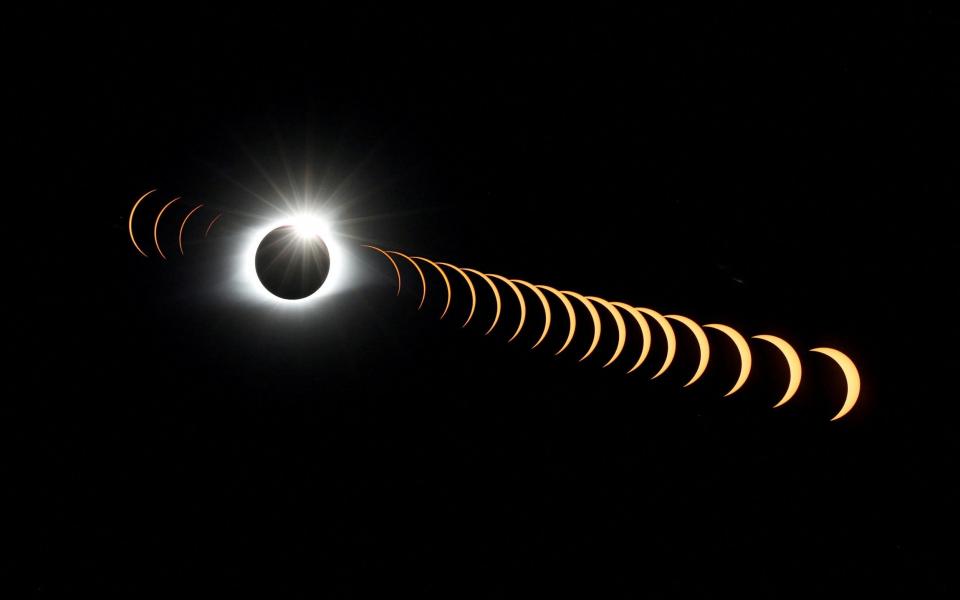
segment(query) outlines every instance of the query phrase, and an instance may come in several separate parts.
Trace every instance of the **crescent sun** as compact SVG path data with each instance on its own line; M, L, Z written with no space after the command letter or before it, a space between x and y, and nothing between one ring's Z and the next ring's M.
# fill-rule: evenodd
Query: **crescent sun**
M660 376L667 370L674 360L676 349L676 339L675 334L668 320L659 313L651 309L640 307L633 307L638 311L651 317L656 321L663 331L666 339L666 350L665 359L660 369L651 379L654 379Z
M746 340L741 334L731 327L721 324L706 324L704 327L717 330L727 335L734 343L737 348L740 358L741 364L738 378L733 387L723 397L730 396L741 388L747 380L751 370L752 364L752 355L748 344Z
M422 285L422 294L420 303L418 306L418 310L420 310L424 304L427 291L427 285L425 275L417 262L407 255L397 251L386 251L392 254L399 256L410 262L418 273L420 277Z
M840 351L832 348L821 347L811 349L811 351L823 354L833 359L841 368L845 376L847 384L847 392L844 403L841 409L830 421L838 420L850 412L856 403L860 393L861 383L859 373L854 363L847 355Z
M414 256L413 259L425 261L434 267L440 274L444 282L446 288L447 296L445 307L439 319L443 319L450 307L452 292L449 280L444 270L432 260L418 256Z
M182 256L184 254L183 245L182 240L184 229L187 222L193 214L203 206L203 204L200 204L197 206L188 213L182 222L179 230L178 241L179 248Z
M377 247L370 245L362 245L365 247L377 251L388 259L393 267L397 276L397 281L398 285L397 290L397 295L399 296L401 289L401 274L398 266L392 256L387 252Z
M471 307L467 318L461 327L466 327L474 314L476 303L476 291L472 281L464 271L458 267L449 263L443 262L437 262L438 265L447 267L452 269L459 273L463 278L465 280L471 295Z
M710 356L710 350L708 340L704 331L697 323L687 317L680 315L675 314L671 315L666 315L666 318L675 320L685 325L694 335L698 344L700 357L697 369L692 377L683 387L686 387L692 384L702 376L708 364Z
M530 289L539 299L543 307L545 316L545 323L541 335L531 349L536 348L545 338L549 330L551 322L551 310L548 302L545 296L539 288L535 285L523 280L515 279L513 281L522 285Z
M166 209L179 199L181 197L175 197L164 205L158 213L154 223L153 234L155 245L161 257L166 261L166 258L160 246L158 239L158 228L160 220Z
M599 303L608 310L615 320L618 332L618 341L616 349L612 356L602 368L605 368L614 362L622 352L625 344L626 336L626 330L625 323L619 311L609 302L601 298L589 295L588 300Z
M501 300L498 289L491 279L485 274L477 270L469 268L463 268L464 271L472 273L482 278L489 286L494 296L496 305L495 313L493 321L489 328L483 335L487 335L492 332L498 321L501 311Z
M789 379L787 388L784 395L774 408L780 407L792 398L798 389L801 381L802 371L801 362L798 354L794 348L785 340L776 336L766 334L753 336L754 339L760 339L769 342L780 350L783 354L788 365L789 373Z
M649 354L651 343L651 333L649 325L640 311L633 307L622 302L614 301L612 305L628 312L636 321L640 327L643 340L643 344L640 356L636 362L627 372L627 374L631 373L639 367L645 360Z
M600 338L601 324L598 311L593 303L581 294L570 291L562 291L563 294L568 295L580 301L587 309L591 316L594 327L594 334L592 342L585 354L577 362L581 362L590 356L597 346Z
M133 224L134 214L140 203L148 196L156 191L156 189L152 189L141 196L134 204L131 209L128 219L128 229L131 241L139 253L145 257L149 257L140 247L136 241L133 231Z
M508 285L515 294L518 300L520 309L520 317L517 328L513 334L509 339L508 342L512 342L520 332L524 324L526 316L526 306L525 301L518 287L509 279L500 275L490 273L488 275L501 281Z
M576 327L576 316L572 304L567 296L551 286L538 284L537 287L550 292L556 296L562 303L568 315L568 332L567 337L564 343L558 351L554 355L558 355L566 349L573 339Z

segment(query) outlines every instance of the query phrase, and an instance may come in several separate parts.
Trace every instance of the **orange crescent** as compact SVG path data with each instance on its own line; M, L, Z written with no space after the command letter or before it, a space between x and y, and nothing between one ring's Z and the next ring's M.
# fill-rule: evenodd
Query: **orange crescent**
M615 351L613 355L603 367L605 368L615 361L622 352L625 344L626 336L626 330L625 323L619 311L609 302L601 298L589 295L588 299L594 302L598 302L608 310L613 317L616 323L618 331L618 343Z
M740 356L741 366L738 378L731 390L724 395L724 397L730 396L741 388L747 380L751 370L752 364L752 356L747 341L741 334L731 327L721 324L707 324L703 327L714 329L720 331L725 334L734 342Z
M545 338L548 332L551 322L551 310L548 302L545 296L536 285L535 285L523 280L515 279L513 281L522 285L530 289L539 299L543 307L545 315L545 323L540 337L531 349L536 348Z
M470 292L471 298L471 307L467 318L462 327L465 327L471 320L475 310L476 304L476 292L472 281L464 271L458 267L449 263L443 262L439 262L436 264L451 268L460 274L466 282Z
M651 379L654 379L662 375L670 366L675 356L676 346L676 339L675 334L668 320L659 313L651 309L640 307L633 307L638 311L651 317L656 321L663 331L666 339L666 354L664 362L660 369Z
M136 241L133 231L133 225L134 213L141 202L148 196L156 191L156 189L152 189L144 194L136 201L131 209L128 220L128 229L131 241L138 252L145 257L149 257L140 247Z
M368 248L378 252L387 258L390 262L395 270L397 277L398 285L397 292L398 297L401 290L401 274L398 266L392 257L389 253L377 247L370 245L364 245L362 246Z
M182 239L184 228L187 222L192 215L204 205L200 204L190 211L186 216L181 224L179 231L178 238L178 243L181 255L185 255L184 254Z
M494 294L496 305L496 310L494 318L490 328L486 331L484 335L487 335L492 332L498 321L501 311L501 298L495 284L493 282L486 274L471 268L464 268L463 270L467 272L473 273L481 277L488 285Z
M161 218L166 209L181 197L175 197L163 206L158 213L154 223L153 234L156 247L161 257L166 261L166 258L160 246L158 239L158 226Z
M784 395L781 399L773 408L781 407L794 396L799 387L802 375L802 365L798 354L794 348L785 340L776 336L770 335L755 335L753 339L760 339L769 342L780 350L783 354L787 362L789 371L789 377L787 389Z
M569 299L562 293L558 290L550 286L544 285L537 285L538 288L546 290L552 293L560 300L567 312L569 324L567 337L563 345L554 355L558 355L566 349L573 339L576 327L576 316L572 305Z
M861 386L861 382L858 370L853 362L847 355L840 351L832 348L820 347L811 349L811 351L823 354L834 360L841 368L845 376L847 383L847 392L844 403L841 409L830 421L838 420L850 412L856 403L860 393Z
M513 341L520 332L524 324L526 316L526 306L525 301L518 287L509 279L500 275L490 273L489 276L502 281L510 287L517 297L520 307L520 319L516 330L510 338L509 337L508 343Z
M451 300L452 294L450 283L445 271L432 260L418 256L414 256L414 260L421 260L426 262L433 266L440 274L444 281L447 293L447 298L445 307L439 319L443 319L449 308Z
M627 372L627 374L631 373L639 367L646 359L650 350L651 342L651 333L649 325L640 311L630 305L620 302L615 301L610 304L626 311L633 316L640 327L643 339L643 344L641 353L637 361Z
M204 233L204 238L206 238L214 224L221 218L223 213L218 213L211 221L207 227Z
M683 387L691 385L701 377L705 370L709 361L710 355L709 343L705 333L701 327L695 322L687 317L675 314L673 315L666 315L666 318L675 320L684 324L694 335L698 344L700 356L698 367L693 376Z
M563 291L562 293L577 299L586 307L591 316L594 327L594 334L592 342L586 353L577 362L581 362L591 355L595 349L599 341L601 328L601 324L598 312L592 302L580 294L570 291Z
M422 294L420 303L417 310L420 310L424 304L427 291L427 286L424 274L419 265L410 257L398 251L386 251L392 254L402 257L412 264L420 276L422 284Z

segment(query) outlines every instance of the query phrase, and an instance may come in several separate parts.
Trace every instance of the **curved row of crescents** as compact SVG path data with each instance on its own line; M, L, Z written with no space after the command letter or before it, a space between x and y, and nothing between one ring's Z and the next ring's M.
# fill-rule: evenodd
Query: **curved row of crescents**
M139 244L134 233L134 219L140 204L158 190L153 189L146 192L135 201L131 208L128 218L128 231L131 242L138 253L144 257L150 257ZM154 218L152 231L154 245L160 257L166 261L167 257L161 246L158 233L161 219L168 208L182 198L178 196L164 202ZM205 205L201 203L189 210L183 218L179 226L177 242L180 254L184 256L183 236L187 223L194 214ZM222 213L218 213L210 220L208 225L204 228L203 237L206 238L214 224L221 218Z
M602 325L597 306L609 312L616 324L618 340L613 354L602 367L608 367L618 359L625 347L627 330L624 315L631 317L637 324L641 332L642 346L638 359L625 373L633 373L647 360L651 348L652 332L648 317L657 325L665 340L665 357L652 379L659 377L669 369L676 355L677 341L671 321L683 325L694 335L699 351L699 362L693 375L683 386L693 385L706 371L710 357L710 344L704 329L715 330L725 335L737 350L740 358L740 371L736 381L725 397L732 395L742 388L749 378L752 366L752 354L748 340L734 328L720 323L700 324L685 316L677 314L662 314L655 310L618 301L609 301L596 296L584 296L579 293L481 271L369 245L363 245L385 257L391 263L396 275L398 296L402 286L401 269L396 259L410 264L418 274L421 292L418 310L424 306L427 294L427 281L421 265L432 267L439 272L445 285L446 301L440 319L447 315L452 299L452 287L445 269L457 274L466 282L470 293L470 310L462 327L466 327L474 317L478 295L471 274L484 282L492 294L495 304L494 319L483 335L489 335L499 323L503 301L495 280L505 285L515 295L520 311L519 322L508 341L515 340L523 328L527 313L526 302L519 287L529 289L538 298L544 313L544 326L532 348L538 347L545 339L553 324L552 311L544 291L558 299L567 314L568 329L565 340L555 355L561 354L572 342L578 323L571 299L583 305L590 316L593 327L593 335L589 348L578 360L583 361L593 354L600 340ZM847 389L842 407L830 421L839 420L852 410L860 395L860 375L854 362L844 353L833 348L820 347L809 350L830 357L841 369L846 379ZM798 391L802 376L801 357L789 342L775 335L761 334L750 337L772 345L782 354L787 364L789 376L785 392L773 408L784 406Z

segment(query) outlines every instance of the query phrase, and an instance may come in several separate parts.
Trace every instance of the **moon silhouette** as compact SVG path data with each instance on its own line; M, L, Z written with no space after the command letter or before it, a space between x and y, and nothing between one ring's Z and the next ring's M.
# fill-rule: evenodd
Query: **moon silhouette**
M841 409L830 421L838 420L850 412L856 403L860 393L861 383L859 373L854 363L847 355L840 351L832 348L822 347L810 349L811 351L823 354L834 360L841 368L845 376L847 384L847 392L844 403Z
M784 395L778 403L773 408L781 407L792 398L798 389L801 381L802 373L801 361L798 354L792 346L785 340L776 336L764 334L753 336L754 339L758 339L766 341L770 343L780 350L784 356L788 365L789 373L788 385Z
M508 342L512 342L520 332L525 321L526 315L526 306L525 301L518 287L509 279L500 275L494 274L488 274L488 275L501 281L508 285L515 294L518 300L520 309L520 317L517 328L513 334L509 339Z
M558 290L550 286L537 284L538 288L549 291L559 299L563 305L568 315L568 332L567 337L564 343L558 351L554 355L558 355L566 349L573 339L576 327L576 316L572 305L569 299L562 293Z
M449 280L445 272L436 263L429 259L418 256L414 256L413 259L423 261L433 266L440 274L445 284L447 296L445 307L439 319L443 319L449 309L452 293Z
M660 376L669 368L675 356L676 348L676 339L675 334L668 320L659 313L651 309L640 307L633 307L638 311L651 317L656 321L661 328L665 336L666 342L666 351L664 361L660 369L651 379L654 379Z
M454 270L460 274L466 282L471 296L471 307L467 318L461 327L466 327L474 314L476 303L476 292L472 281L464 271L458 267L449 263L443 262L437 262L438 265L450 268Z
M167 208L177 201L180 197L175 197L164 205L158 213L153 228L153 235L156 247L161 257L166 261L166 257L163 252L158 241L158 226L161 218Z
M666 315L666 318L675 320L685 325L694 335L698 344L700 357L698 366L695 372L691 378L683 387L687 387L697 381L704 373L709 361L710 355L710 350L708 340L705 333L697 323L685 316L673 314L674 315Z
M513 281L522 285L528 288L536 295L537 295L543 307L545 316L545 323L540 337L531 349L536 348L545 338L549 330L551 322L551 310L548 302L544 294L535 285L523 280L515 279Z
M156 191L156 189L152 189L141 196L133 205L130 212L128 220L128 229L131 241L139 253L145 257L149 256L141 249L136 240L133 231L133 225L134 215L140 203L148 196Z
M260 243L255 254L255 267L257 276L265 288L277 297L289 300L296 300L308 297L321 287L329 274L330 264L330 253L325 243L316 233L306 233L290 225L284 225L269 232Z
M730 396L741 388L747 380L751 370L752 364L752 355L748 344L746 340L739 332L728 326L721 324L706 324L704 327L717 330L727 335L734 343L737 348L740 358L741 365L738 378L733 387L723 397Z
M588 300L599 303L607 309L613 317L616 323L618 332L618 341L617 346L611 358L602 366L605 368L614 362L622 352L625 344L626 336L626 329L624 321L619 311L609 302L601 298L589 295Z
M614 301L612 305L628 312L636 321L641 329L641 333L643 338L643 344L640 356L636 362L627 372L627 374L631 373L639 367L645 360L648 356L651 344L651 333L649 325L640 311L633 307L622 302Z
M487 335L492 332L498 321L501 311L501 300L498 289L491 279L485 274L477 270L469 268L464 268L463 270L479 276L488 284L494 296L496 305L495 313L493 321L489 328L483 335Z
M594 334L592 342L585 354L580 358L578 362L582 362L592 354L599 342L601 329L601 324L598 311L592 302L582 295L578 293L570 291L563 291L562 293L577 299L586 307L591 316L594 327Z

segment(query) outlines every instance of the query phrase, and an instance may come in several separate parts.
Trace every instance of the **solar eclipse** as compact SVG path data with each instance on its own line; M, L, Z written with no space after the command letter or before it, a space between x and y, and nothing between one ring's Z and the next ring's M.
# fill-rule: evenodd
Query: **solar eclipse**
M330 269L330 254L325 243L318 233L307 228L299 228L294 225L286 225L277 228L267 234L259 244L255 257L255 265L258 278L265 288L277 297L289 300L305 298L316 292L324 284Z

